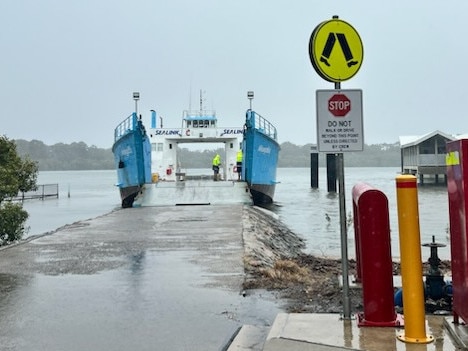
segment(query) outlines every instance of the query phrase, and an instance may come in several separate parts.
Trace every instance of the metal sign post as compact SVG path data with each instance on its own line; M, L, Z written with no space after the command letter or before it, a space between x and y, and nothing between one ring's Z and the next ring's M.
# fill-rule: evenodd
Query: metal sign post
M324 101L318 98L322 92L317 91L317 142L319 152L335 153L337 157L337 168L339 192L340 225L343 290L343 320L351 320L349 290L348 252L347 241L347 228L345 200L344 162L343 151L363 151L362 122L362 92L358 91L359 97L351 96L341 91L341 82L352 78L360 69L363 59L363 49L362 42L358 33L350 24L333 16L332 20L322 22L312 32L309 43L309 53L312 65L319 76L328 81L335 83L335 89Z
M338 178L339 200L340 224L340 229L342 268L343 299L343 319L351 319L351 311L349 293L349 275L348 258L347 235L346 208L345 192L344 169L344 160L343 153L341 152L337 154L337 170ZM339 90L341 87L341 82L335 82L335 89Z

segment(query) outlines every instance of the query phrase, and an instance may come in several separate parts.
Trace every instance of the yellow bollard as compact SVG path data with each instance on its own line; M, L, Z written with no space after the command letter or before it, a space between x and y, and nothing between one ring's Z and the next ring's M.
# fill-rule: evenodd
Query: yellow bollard
M396 337L400 340L409 343L428 343L434 340L433 336L426 334L425 323L425 308L421 250L418 205L417 182L416 176L410 175L401 175L396 177L397 199L400 251L400 258L403 294L404 316L404 332Z

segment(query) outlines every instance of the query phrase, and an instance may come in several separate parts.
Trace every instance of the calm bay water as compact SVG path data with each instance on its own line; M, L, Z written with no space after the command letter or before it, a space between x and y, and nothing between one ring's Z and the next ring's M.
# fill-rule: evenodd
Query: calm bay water
M312 254L336 257L341 257L339 198L338 194L331 194L327 192L326 168L319 168L319 189L310 189L310 170L306 168L292 169L278 169L278 181L282 182L277 187L275 198L275 211L291 229L307 240L307 251ZM346 215L348 219L352 214L352 187L359 182L364 182L383 192L388 199L392 250L392 256L396 258L400 257L399 246L398 221L395 180L400 168L379 167L375 168L360 168L350 167L345 169L345 183ZM431 242L434 234L436 242L448 245L439 249L439 258L444 259L450 259L450 251L447 233L449 220L448 215L448 196L445 186L444 185L418 187L419 219L421 240L422 244ZM355 258L354 229L352 225L348 229L348 254L350 258ZM422 247L422 257L425 261L430 255L429 248ZM326 221L326 215L330 216L330 221Z
M59 184L59 198L50 198L43 200L29 200L24 202L24 207L28 212L30 216L27 222L29 229L27 236L37 235L54 230L64 225L73 223L77 221L93 218L106 214L120 207L120 197L118 189L115 185L116 181L116 171L54 171L40 172L38 178L38 184Z
M291 229L307 241L306 252L320 256L339 257L341 253L339 199L338 195L328 193L326 186L326 168L319 168L319 189L310 189L310 170L306 168L279 168L277 178L280 183L276 187L275 203L272 209ZM39 172L38 184L59 183L59 199L33 200L25 202L24 207L30 214L27 224L30 228L26 237L52 231L64 225L100 216L120 207L120 199L116 183L116 171L71 171ZM448 204L446 188L442 186L425 186L419 188L418 193L421 239L421 243L430 243L434 234L436 241L447 245L447 247L439 249L439 258L450 259L450 251L447 233L448 223ZM399 168L361 168L347 167L345 171L345 192L347 217L352 216L352 187L359 182L365 182L382 191L388 197L391 232L392 256L399 258L399 245L395 182ZM355 257L354 238L354 230L352 226L348 230L348 254L350 258ZM422 248L422 256L425 261L430 253L428 248ZM330 221L326 220L326 215L330 216Z

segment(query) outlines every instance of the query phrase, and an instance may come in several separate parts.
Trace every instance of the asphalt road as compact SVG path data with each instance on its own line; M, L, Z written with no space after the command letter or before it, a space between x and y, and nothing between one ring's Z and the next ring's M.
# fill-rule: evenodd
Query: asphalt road
M271 325L277 313L282 311L281 302L265 291L256 291L246 296L242 295L243 270L242 205L196 206L148 207L119 210L98 218L73 224L55 232L0 251L0 350L28 351L102 350L220 350L235 331L243 324Z

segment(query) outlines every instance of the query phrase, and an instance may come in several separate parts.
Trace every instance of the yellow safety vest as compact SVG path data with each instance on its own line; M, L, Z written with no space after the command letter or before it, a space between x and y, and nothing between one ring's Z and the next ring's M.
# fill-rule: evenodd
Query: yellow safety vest
M213 159L212 163L214 167L215 166L219 166L221 162L220 161L220 156L217 154Z
M243 157L242 150L239 150L237 153L237 162L242 162Z

